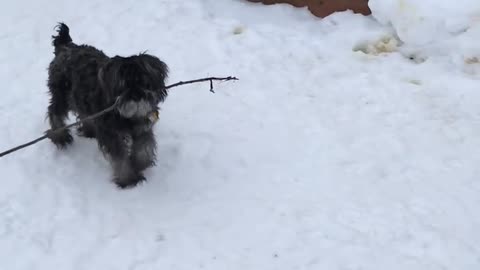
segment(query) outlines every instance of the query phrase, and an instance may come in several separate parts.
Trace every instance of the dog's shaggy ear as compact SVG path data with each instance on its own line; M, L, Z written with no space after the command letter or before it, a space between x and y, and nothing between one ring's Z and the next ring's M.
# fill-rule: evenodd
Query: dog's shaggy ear
M117 96L121 95L125 88L125 84L126 84L124 76L121 75L122 69L123 57L115 56L110 59L99 71L98 76L98 80L100 85L104 91L102 92L106 95L105 100L109 103L113 102L113 101Z
M159 102L163 102L167 96L167 92L165 88L165 81L168 77L169 70L167 65L162 61L158 58L152 55L144 53L142 53L135 57L135 60L142 71L147 77L150 85L152 89L148 89L158 93Z
M142 53L138 55L139 64L143 67L146 74L151 74L154 78L151 79L155 79L159 81L159 83L164 83L167 78L168 78L168 74L169 70L167 65L157 57L144 53Z

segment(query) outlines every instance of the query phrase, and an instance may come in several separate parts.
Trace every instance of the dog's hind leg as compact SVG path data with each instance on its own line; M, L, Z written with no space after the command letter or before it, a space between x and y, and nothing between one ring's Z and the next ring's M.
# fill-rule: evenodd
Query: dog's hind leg
M50 103L48 107L48 117L52 132L51 131L47 132L49 138L57 147L61 148L65 147L73 142L73 138L71 135L69 130L67 129L59 131L53 131L53 130L64 127L65 125L65 121L68 116L69 109L68 104L67 92L68 82L63 79L59 79L55 80L50 78L48 84L49 89L51 94L51 98Z
M155 165L156 153L156 143L153 131L150 130L146 132L139 135L133 137L133 140L131 157L134 168L139 171L142 171L149 167Z

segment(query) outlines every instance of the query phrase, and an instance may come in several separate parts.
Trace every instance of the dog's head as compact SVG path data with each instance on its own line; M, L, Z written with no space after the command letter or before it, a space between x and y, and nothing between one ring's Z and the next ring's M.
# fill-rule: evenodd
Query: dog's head
M158 104L164 101L167 96L167 92L165 88L165 81L168 75L168 69L167 65L156 57L148 54L142 53L142 54L126 57L116 56L111 58L101 70L99 74L99 79L102 86L108 96L107 100L115 100L115 98L121 96L120 102L117 108L118 113L125 118L145 118L153 111L158 110Z

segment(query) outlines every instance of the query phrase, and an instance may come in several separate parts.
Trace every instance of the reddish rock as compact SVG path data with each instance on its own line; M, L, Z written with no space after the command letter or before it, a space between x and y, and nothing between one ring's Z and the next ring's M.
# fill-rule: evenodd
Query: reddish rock
M333 13L342 11L351 10L355 13L359 13L365 15L370 15L371 11L368 6L368 0L306 0L307 4L310 11L315 15L319 17L325 17Z
M365 15L370 15L371 11L368 6L368 0L246 0L252 2L260 2L267 5L275 4L284 3L290 4L296 7L303 7L308 6L308 8L314 15L322 18L327 16L335 12L351 10L355 13L359 13Z

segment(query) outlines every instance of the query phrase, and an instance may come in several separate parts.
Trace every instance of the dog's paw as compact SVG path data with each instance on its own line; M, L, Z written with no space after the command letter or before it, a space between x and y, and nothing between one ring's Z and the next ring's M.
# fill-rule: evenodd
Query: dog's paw
M136 186L140 183L146 181L146 178L141 174L137 174L125 178L119 177L114 178L114 182L118 188L123 189L132 188Z
M46 135L59 149L63 149L72 144L74 140L73 137L68 130L62 130L64 131L57 132L51 131L47 131Z

